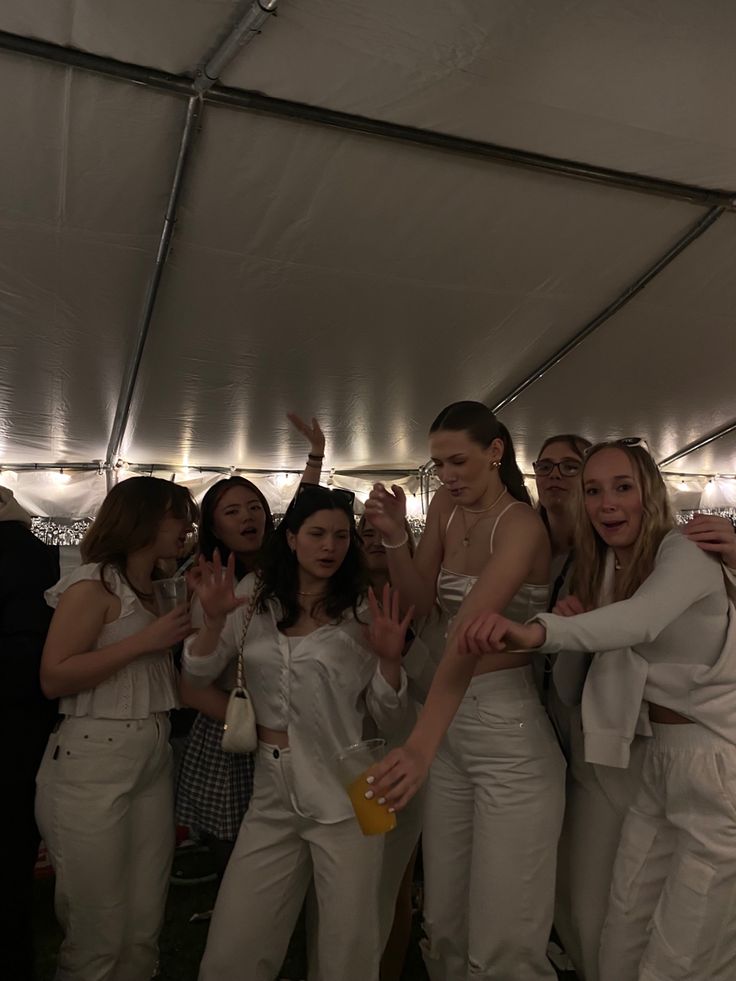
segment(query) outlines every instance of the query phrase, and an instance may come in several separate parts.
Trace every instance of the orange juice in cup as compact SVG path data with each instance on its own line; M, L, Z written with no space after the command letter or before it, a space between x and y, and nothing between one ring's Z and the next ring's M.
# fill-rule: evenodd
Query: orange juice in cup
M366 799L365 793L371 789L366 779L369 769L385 755L385 741L381 739L371 739L350 746L341 751L336 758L341 779L350 799L361 829L365 835L382 834L396 827L396 814L389 812L387 806L378 804L376 798Z

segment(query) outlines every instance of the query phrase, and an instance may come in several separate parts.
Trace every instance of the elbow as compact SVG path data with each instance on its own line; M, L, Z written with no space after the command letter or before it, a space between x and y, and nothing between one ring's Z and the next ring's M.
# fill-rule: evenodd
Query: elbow
M40 685L43 695L49 700L55 700L67 694L62 688L57 679L54 679L53 675L42 667L40 673Z

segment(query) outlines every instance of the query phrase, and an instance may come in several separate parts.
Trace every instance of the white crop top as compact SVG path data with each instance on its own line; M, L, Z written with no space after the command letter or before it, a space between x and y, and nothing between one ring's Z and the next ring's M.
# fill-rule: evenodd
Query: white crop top
M141 655L94 688L60 698L60 712L68 716L116 719L144 719L155 713L167 711L178 706L176 678L170 650ZM156 619L155 615L144 608L137 596L114 567L108 566L104 581L121 602L120 616L114 621L104 626L95 644L95 650L114 644L140 631ZM65 590L81 581L101 581L100 564L85 564L63 578L45 593L46 602L54 609Z

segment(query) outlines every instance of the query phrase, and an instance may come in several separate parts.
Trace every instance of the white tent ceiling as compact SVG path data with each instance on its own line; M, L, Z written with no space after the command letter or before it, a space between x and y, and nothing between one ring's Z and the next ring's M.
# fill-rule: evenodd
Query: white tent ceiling
M319 416L329 436L328 463L337 470L413 471L426 461L426 429L440 407L457 398L478 398L500 408L526 467L551 431L644 436L673 473L736 473L735 405L736 195L736 6L730 1L630 0L282 0L252 42L240 49L199 104L190 83L252 0L4 0L0 16L0 344L0 466L117 463L274 471L301 467L304 448L284 423L286 409ZM680 457L680 452L722 432L726 434Z

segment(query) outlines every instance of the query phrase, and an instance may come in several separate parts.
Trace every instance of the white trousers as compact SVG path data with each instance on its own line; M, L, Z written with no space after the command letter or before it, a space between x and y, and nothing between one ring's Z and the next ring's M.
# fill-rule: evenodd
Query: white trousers
M647 739L638 736L632 745L630 767L624 770L585 762L580 707L566 709L564 719L560 719L561 703L556 708L556 726L566 739L569 761L567 775L565 815L558 853L557 888L555 908L555 926L564 950L571 959L580 981L599 981L598 964L601 933L607 911L615 858L625 816L637 790Z
M168 718L164 714L130 721L67 717L51 736L37 777L36 819L56 874L55 910L65 935L58 956L57 981L150 981L158 957L158 936L162 925L174 847L173 780Z
M554 981L556 973L545 955L553 918L557 842L562 824L565 764L550 723L540 703L530 667L484 674L473 679L431 770L426 802L423 841L425 880L425 961L431 981Z
M696 724L682 725L654 725L654 738L648 740L639 789L625 820L615 862L608 914L603 930L600 965L600 981L732 981L736 974L736 747Z
M275 981L286 954L288 945L310 882L313 878L317 902L317 946L316 959L319 981L378 981L380 953L378 938L378 893L384 836L364 836L354 818L324 825L299 814L292 805L290 752L260 743L256 760L254 792L219 891L199 976L200 981Z

